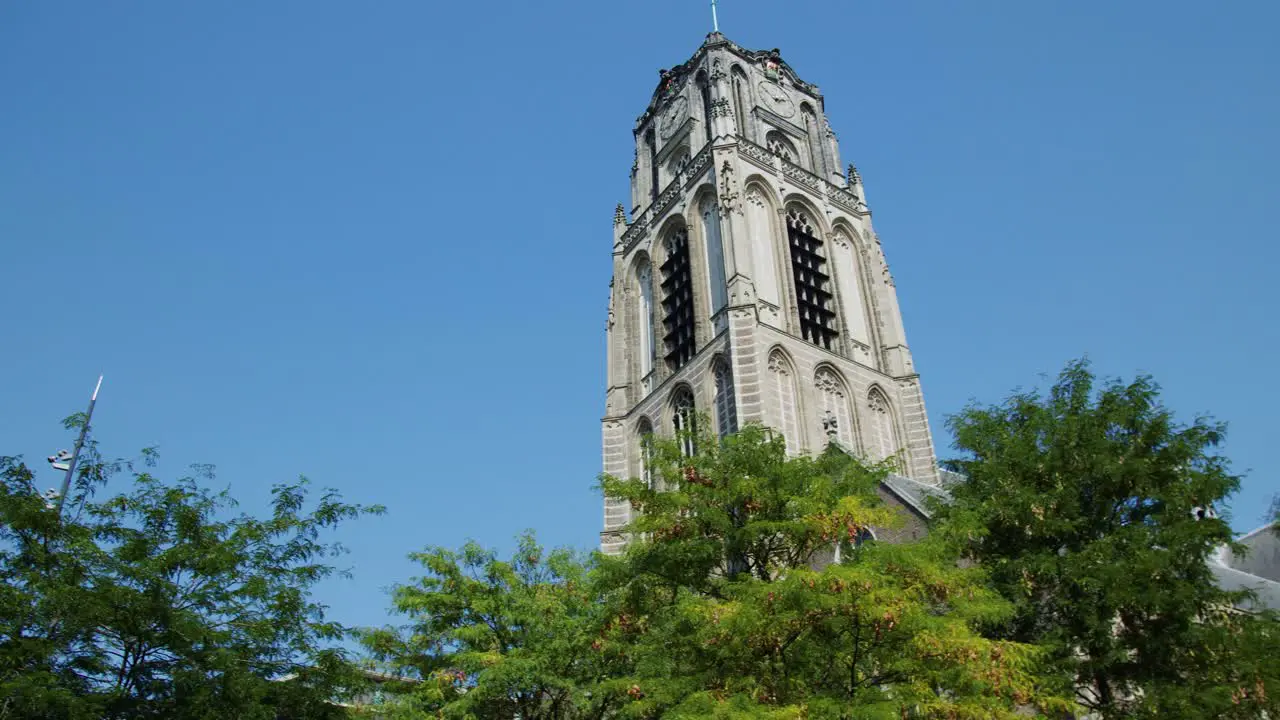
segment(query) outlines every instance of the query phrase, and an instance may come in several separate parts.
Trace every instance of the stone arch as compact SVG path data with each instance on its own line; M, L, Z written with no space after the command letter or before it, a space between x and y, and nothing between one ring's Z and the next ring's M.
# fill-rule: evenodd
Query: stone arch
M678 176L688 165L692 157L692 149L688 139L684 139L667 155L663 170L662 184L664 188Z
M695 250L691 245L691 236L683 215L677 213L663 223L661 231L655 235L656 240L654 250L659 259L655 261L655 304L656 309L655 331L662 339L661 356L663 360L658 366L665 368L663 378L691 361L698 347L698 316L693 279L696 275L694 267Z
M654 426L651 420L646 416L641 416L636 423L636 476L642 479L650 489L655 489L653 470L651 460L651 437L654 433Z
M765 136L765 145L771 152L785 160L796 165L804 165L803 157L793 141L783 132L775 129L767 132Z
M784 205L784 220L786 231L789 272L786 298L791 301L789 317L793 331L807 342L832 351L838 350L839 331L837 290L832 280L829 235L821 215L811 203L800 197L790 194Z
M692 456L696 450L695 437L697 431L696 422L697 413L695 395L691 386L687 383L680 383L671 389L668 400L668 405L673 433L680 444L682 452L687 456Z
M696 228L699 262L703 270L696 281L700 287L705 287L705 292L701 293L706 299L706 303L700 303L700 318L705 317L713 322L712 337L728 324L715 320L728 304L726 243L724 236L719 201L715 188L708 183L699 187L691 196L690 208L695 220L690 225Z
M819 423L825 435L835 440L848 451L857 452L857 430L852 401L852 395L842 374L833 366L828 363L822 363L816 369L814 375L814 384Z
M647 204L651 205L657 198L659 190L659 171L657 158L658 154L656 135L652 126L644 134L642 144L644 149L642 155L643 163L642 174L647 196Z
M830 249L830 261L841 319L842 333L846 339L847 354L852 358L872 367L877 367L875 360L877 346L874 326L875 310L874 294L870 290L866 258L862 243L855 229L842 219L833 220Z
M658 350L657 315L657 289L655 285L653 264L647 252L641 251L632 259L629 279L634 288L634 302L630 304L628 325L634 328L634 332L629 334L634 340L632 347L636 348L635 376L642 389L642 394L646 394L654 386L652 375L655 369Z
M659 265L665 260L663 240L671 233L679 229L687 229L687 218L680 212L669 212L652 235L651 253L653 257L653 262Z
M779 238L784 235L784 230L779 225L779 209L776 190L764 179L758 175L751 175L743 182L744 211L748 232L748 247L750 255L747 265L755 288L757 299L767 304L775 315L771 324L780 325L784 284L782 280L785 256L780 250Z
M866 396L868 415L868 429L867 446L873 459L877 461L890 460L899 471L903 471L902 444L897 418L888 394L879 385L873 384L869 389Z
M806 135L805 141L806 153L804 165L812 172L820 177L826 177L826 171L822 154L821 132L816 113L811 103L805 101L800 103L800 114Z
M723 354L717 354L711 361L711 374L714 390L714 408L718 434L722 437L738 431L736 392L731 365Z
M709 79L705 69L700 69L695 76L694 83L697 89L702 111L701 115L704 132L705 143L710 143L713 137L712 128L713 109L711 104L710 85Z
M753 141L755 137L754 129L750 121L750 113L752 106L752 88L747 74L739 64L735 63L730 68L731 88L733 95L737 133L749 141Z
M878 541L874 529L867 527L862 527L851 537L842 538L834 544L833 562L837 564L841 563L845 554L851 551L856 552L858 549Z
M808 196L799 192L787 192L783 198L783 204L784 210L789 211L795 206L803 210L808 218L819 238L825 242L831 231L831 227L826 217L826 213Z
M783 435L788 453L797 455L805 445L800 395L796 367L789 354L780 346L774 346L767 355L768 386L773 395L777 410L773 425Z

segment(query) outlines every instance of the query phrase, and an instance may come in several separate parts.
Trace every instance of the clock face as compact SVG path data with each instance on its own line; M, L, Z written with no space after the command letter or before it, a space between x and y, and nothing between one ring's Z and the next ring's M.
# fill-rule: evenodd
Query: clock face
M659 123L659 131L663 139L670 137L681 125L687 117L688 107L688 102L686 98L682 96L675 99L669 108L662 116Z
M795 105L785 91L777 85L768 81L760 81L759 86L761 97L761 104L780 116L789 118L795 114L796 110Z

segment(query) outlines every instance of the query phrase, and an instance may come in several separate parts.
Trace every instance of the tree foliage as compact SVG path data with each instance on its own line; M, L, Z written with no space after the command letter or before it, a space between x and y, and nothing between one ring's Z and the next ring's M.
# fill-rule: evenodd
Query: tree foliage
M954 502L943 510L943 531L988 571L996 587L1017 609L999 636L1047 647L1057 671L1077 685L1079 702L1106 717L1256 717L1263 710L1277 715L1276 664L1258 653L1280 656L1272 618L1240 615L1229 610L1241 597L1218 589L1206 560L1216 548L1233 543L1229 525L1206 509L1219 508L1240 483L1216 448L1224 440L1225 426L1202 417L1184 426L1159 401L1159 388L1150 377L1098 383L1086 362L1069 363L1047 394L1019 392L998 406L969 406L948 423L964 456L952 464L967 479L952 488Z
M367 641L388 664L423 680L412 700L420 713L460 718L789 718L1014 717L1018 708L1066 709L1069 704L1036 682L1037 651L1022 643L984 638L980 627L1005 619L1011 607L985 586L981 570L960 568L942 544L882 545L864 542L868 528L889 526L896 520L874 492L885 468L871 468L833 451L817 458L787 459L784 443L753 426L734 436L650 441L652 487L640 479L603 478L603 490L635 506L638 518L626 531L632 541L623 556L577 559L566 553L544 554L527 536L511 562L471 545L456 553L435 549L415 556L428 574L395 592L396 608L412 620L408 627L370 632ZM698 451L689 458L681 452L691 439Z
M434 547L410 556L425 568L427 575L393 590L393 607L412 621L405 634L394 628L364 631L364 642L374 655L406 678L419 680L407 702L410 709L456 717L499 718L560 718L599 717L609 709L609 696L590 692L618 671L609 658L600 654L592 630L605 622L606 610L583 557L564 549L548 553L528 534L522 536L513 558L507 562L472 542L456 552Z
M62 517L39 494L32 472L16 457L0 459L0 718L225 718L325 717L336 709L325 701L353 677L342 653L329 644L345 635L345 628L324 618L324 608L310 596L316 583L337 571L330 563L341 548L320 538L341 523L381 509L348 504L331 491L312 501L306 480L273 487L271 513L263 518L233 513L234 502L226 492L209 491L213 470L199 467L194 475L168 484L128 463L104 462L90 445ZM99 499L107 479L128 489Z

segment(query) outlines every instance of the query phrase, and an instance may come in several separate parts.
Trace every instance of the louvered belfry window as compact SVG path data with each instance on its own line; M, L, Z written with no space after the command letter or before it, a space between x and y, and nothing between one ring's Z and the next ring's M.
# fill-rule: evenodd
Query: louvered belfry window
M695 352L694 321L695 316L693 302L688 235L686 230L680 229L669 236L666 242L666 257L660 269L662 274L664 342L666 351L665 360L671 370L677 370L691 360Z
M831 349L837 336L833 294L829 291L830 277L826 272L827 261L822 254L822 242L815 235L812 227L804 213L793 207L787 214L787 224L801 333L804 340L827 349Z

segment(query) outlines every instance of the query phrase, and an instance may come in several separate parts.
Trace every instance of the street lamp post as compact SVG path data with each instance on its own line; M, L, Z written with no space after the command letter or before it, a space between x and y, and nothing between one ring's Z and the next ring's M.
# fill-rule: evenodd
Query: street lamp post
M88 432L98 393L104 378L100 375L89 403L85 419L75 444L74 449L70 454L64 449L47 459L54 470L65 470L65 475L57 501L56 508L59 516L70 488L77 462Z

